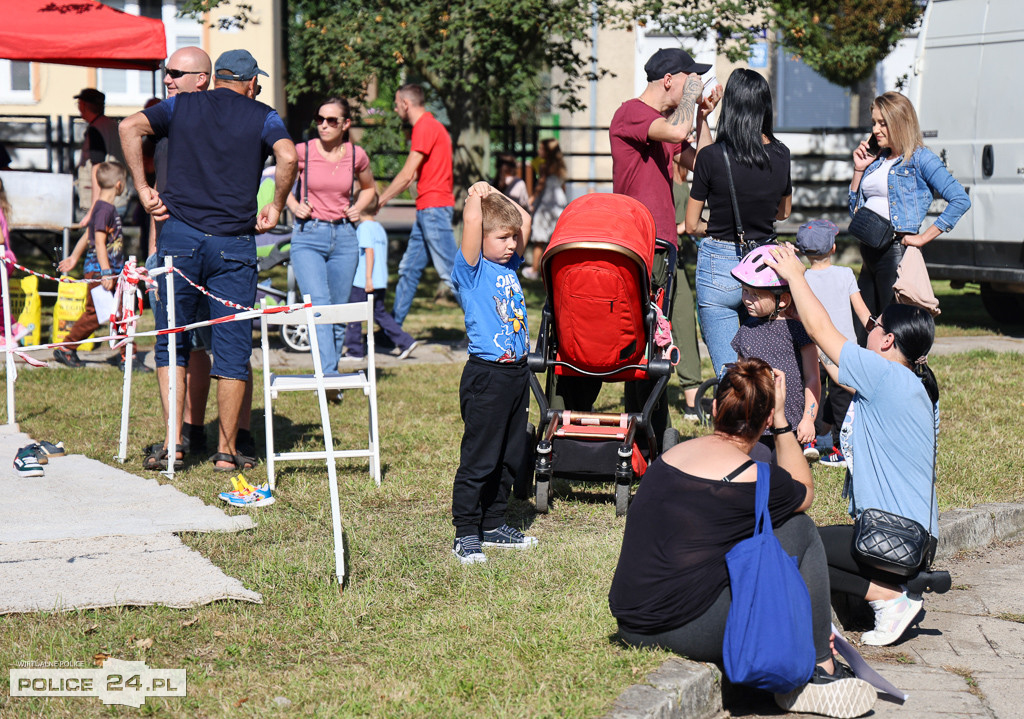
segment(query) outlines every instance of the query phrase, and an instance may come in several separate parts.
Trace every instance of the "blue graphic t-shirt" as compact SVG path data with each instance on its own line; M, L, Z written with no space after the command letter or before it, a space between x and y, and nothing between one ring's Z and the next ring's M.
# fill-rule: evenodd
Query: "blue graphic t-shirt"
M481 255L476 266L470 266L461 253L457 251L451 278L465 310L466 329L469 340L469 354L486 360L500 362L514 362L524 359L529 351L529 335L524 295L516 271L524 259L516 254L504 265L489 261Z

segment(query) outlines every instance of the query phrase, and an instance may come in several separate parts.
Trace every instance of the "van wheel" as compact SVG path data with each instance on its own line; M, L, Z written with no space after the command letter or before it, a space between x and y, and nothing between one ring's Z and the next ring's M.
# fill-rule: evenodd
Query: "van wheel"
M1024 323L1024 295L996 290L988 283L981 283L981 297L983 305L990 316L998 323L1017 325Z

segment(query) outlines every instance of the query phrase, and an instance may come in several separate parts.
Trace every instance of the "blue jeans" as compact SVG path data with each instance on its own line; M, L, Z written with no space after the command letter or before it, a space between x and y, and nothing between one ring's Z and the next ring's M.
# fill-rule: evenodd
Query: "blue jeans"
M415 223L410 235L407 248L400 262L398 270L399 277L395 292L393 315L398 324L402 325L414 299L421 275L427 264L428 251L439 277L458 298L451 281L451 273L457 248L452 227L453 207L433 207L417 210Z
M731 271L738 263L742 256L740 244L704 238L698 242L698 259L695 279L699 321L702 335L709 352L716 376L720 375L721 367L725 364L736 361L737 355L730 344L738 331L742 306L742 285L731 275Z
M257 273L254 235L216 236L207 234L173 218L166 220L158 240L157 262L161 267L165 257L172 256L175 267L199 285L208 289L212 295L246 306L252 306L255 301ZM229 379L246 380L249 376L249 360L252 350L252 329L250 321L220 323L212 326L212 376ZM176 273L174 281L176 326L181 326L196 321L201 304L208 306L210 320L240 312L200 293ZM187 333L175 333L178 366L187 366L191 342ZM165 367L169 364L168 334L157 337L155 352L156 366ZM154 305L157 329L167 328L166 311L161 311ZM165 286L166 279L162 277L157 281Z
M337 224L316 220L308 220L303 223L296 223L293 229L290 260L302 293L310 295L314 305L348 303L358 259L358 243L355 228L349 223ZM317 325L317 337L324 374L336 374L345 336L345 325L337 325Z

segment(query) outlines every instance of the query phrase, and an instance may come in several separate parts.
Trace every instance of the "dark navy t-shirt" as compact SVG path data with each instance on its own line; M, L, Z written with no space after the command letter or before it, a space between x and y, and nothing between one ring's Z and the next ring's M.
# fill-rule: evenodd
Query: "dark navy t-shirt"
M179 94L143 111L158 137L169 137L166 186L157 189L171 216L205 233L216 235L250 234L254 229L257 210L257 193L264 162L276 142L289 136L279 115L271 108L227 88L218 88L211 91Z

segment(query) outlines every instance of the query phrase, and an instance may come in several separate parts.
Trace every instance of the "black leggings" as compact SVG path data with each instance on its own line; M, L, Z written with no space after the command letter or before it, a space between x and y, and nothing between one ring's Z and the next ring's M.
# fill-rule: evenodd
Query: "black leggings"
M898 277L896 271L903 254L903 246L897 237L892 243L880 249L874 249L861 243L862 267L858 282L862 297L872 315L880 315L888 305L892 303L894 298L893 285Z
M814 521L804 514L796 514L780 526L774 528L774 533L787 554L798 557L800 572L809 589L816 660L819 664L830 658L831 612L827 577L828 571L824 550ZM725 625L731 601L731 591L727 586L711 606L701 616L678 628L655 634L638 634L619 627L619 637L632 646L665 648L694 660L721 664Z
M819 532L827 559L830 586L832 591L848 594L860 598L865 598L871 581L898 586L907 579L897 575L870 568L858 563L854 558L851 551L854 529L854 525L837 525L819 528Z

